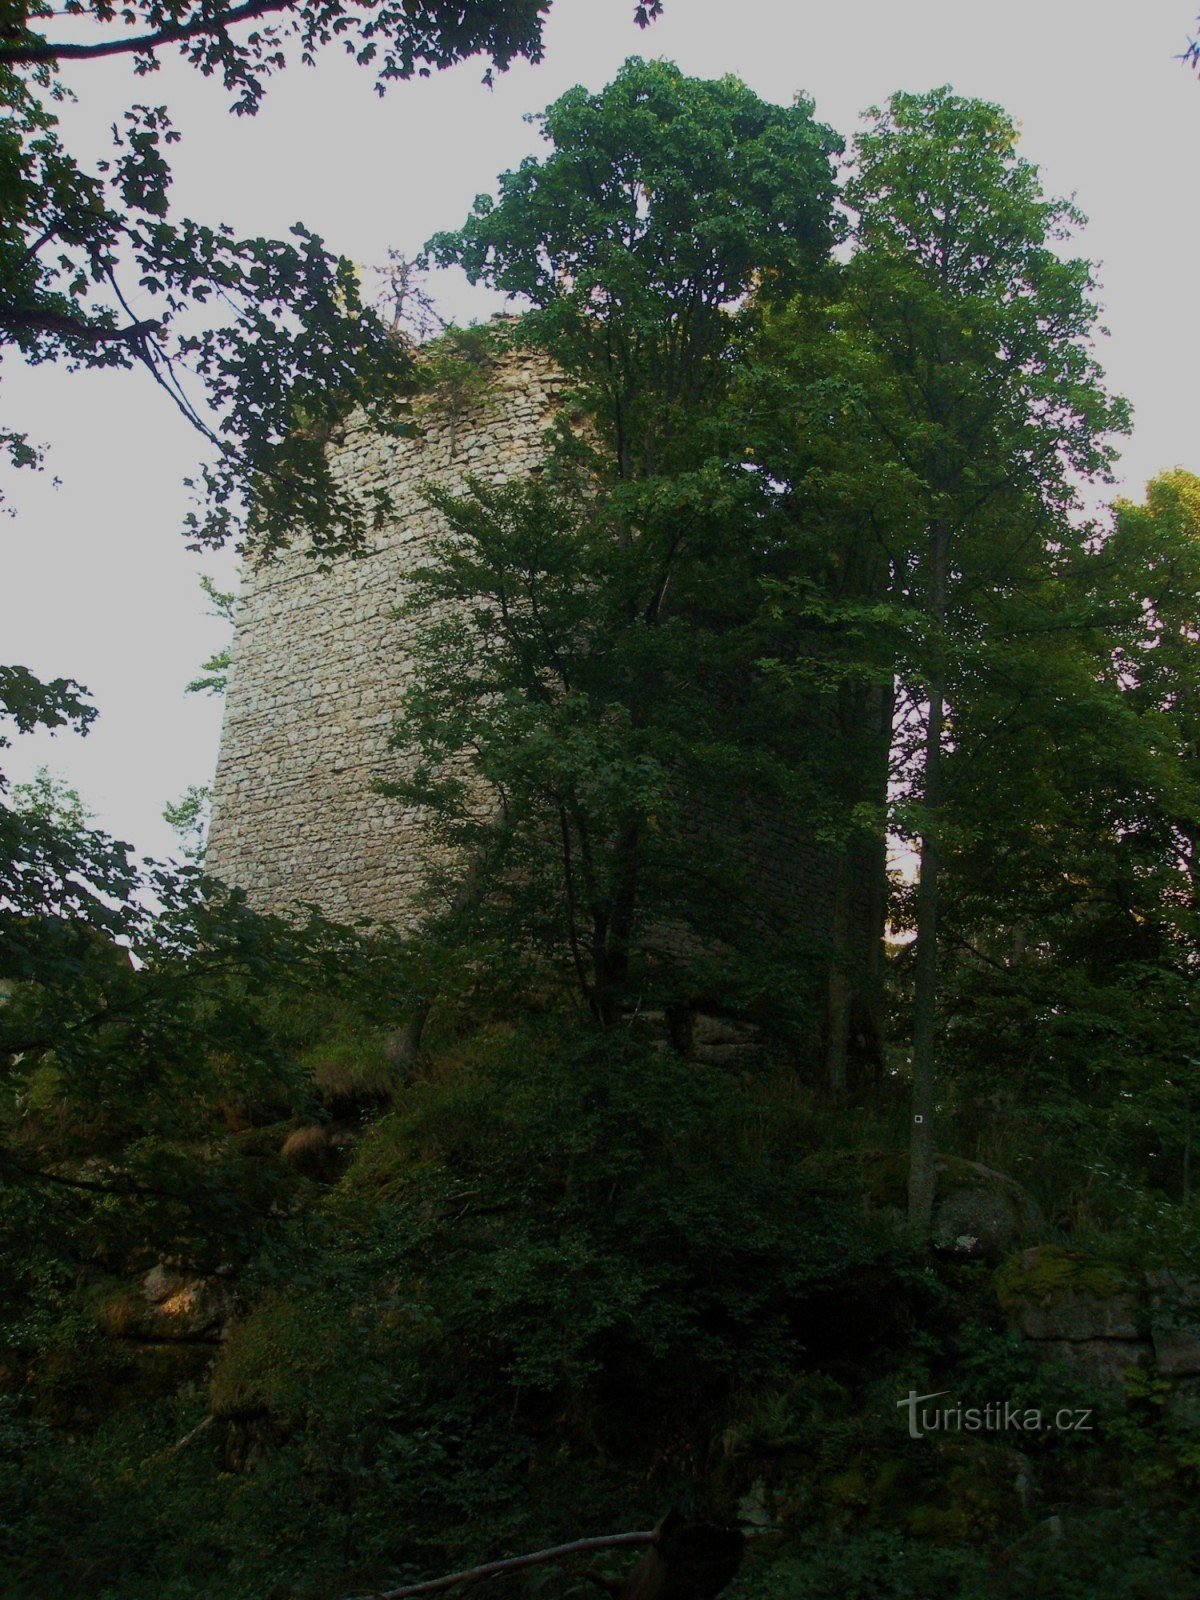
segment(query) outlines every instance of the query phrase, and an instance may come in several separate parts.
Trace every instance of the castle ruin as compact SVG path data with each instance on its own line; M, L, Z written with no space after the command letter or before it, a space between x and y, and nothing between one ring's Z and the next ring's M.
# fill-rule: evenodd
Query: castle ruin
M217 877L244 890L255 909L286 914L309 902L333 920L412 923L428 860L415 816L373 786L404 771L404 755L388 747L399 698L410 681L408 650L421 619L396 615L407 597L405 574L426 557L438 517L421 490L428 480L462 491L469 475L495 485L527 475L540 462L561 379L531 352L498 363L485 393L449 410L420 405L414 435L389 439L366 435L337 449L333 470L365 491L386 487L395 512L366 555L343 558L324 571L301 549L291 549L249 571L239 602L207 853L207 867Z
M381 486L392 496L393 515L366 555L341 558L323 570L303 549L290 549L250 570L239 602L207 854L212 875L244 891L255 909L287 915L310 903L331 919L414 925L420 913L420 892L432 864L429 839L417 812L379 792L378 783L404 775L409 757L389 744L398 704L411 679L411 645L425 618L403 613L409 573L430 555L430 540L442 523L421 487L432 480L453 492L465 490L468 476L496 486L538 469L564 380L537 353L511 349L493 362L487 384L450 404L435 393L417 404L413 433L396 439L360 434L335 450L333 470L366 492ZM834 863L804 830L803 819L755 812L721 819L723 838L733 840L754 919L767 943L782 928L798 934L828 967L836 914ZM883 904L870 869L859 873L849 909L852 948L864 973L877 964Z

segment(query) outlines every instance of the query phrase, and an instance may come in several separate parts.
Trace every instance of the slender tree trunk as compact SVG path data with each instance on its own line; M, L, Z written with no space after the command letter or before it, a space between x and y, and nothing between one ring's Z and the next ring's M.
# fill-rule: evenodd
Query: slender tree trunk
M830 932L831 947L826 1000L825 1085L831 1097L841 1099L846 1094L849 1023L852 987L850 971L850 951L851 843L843 842L839 849L835 868L834 901Z
M929 703L924 754L923 815L916 911L917 937L913 1026L912 1099L908 1209L909 1223L923 1235L930 1229L936 1180L933 1118L936 1083L936 1050L939 952L941 823L945 684L942 654L949 544L949 524L939 519L931 529L930 566L930 617L933 627L934 664L929 683Z
M639 816L632 814L620 828L614 843L614 884L610 909L602 942L602 970L597 969L596 984L600 1020L606 1028L618 1020L628 977L633 928L637 899L639 851L641 829Z
M937 834L942 755L940 745L944 714L943 691L940 680L930 687L929 725L926 739L925 806L917 896L917 937L913 1031L912 1081L912 1114L908 1200L908 1221L923 1234L929 1231L935 1188L933 1121L936 1068L936 1024L937 1020L940 893L939 881L940 843Z
M887 834L882 827L875 836L865 841L862 850L863 870L868 886L868 942L864 979L861 990L869 1041L873 1082L882 1082L886 1039L885 1016L885 948L889 895ZM885 812L888 794L896 693L894 677L879 685L871 694L872 734L874 746L867 800Z
M1184 1140L1182 1166L1181 1202L1186 1207L1191 1199L1191 1171L1193 1136L1193 1115L1190 1089L1185 1089L1184 1102Z
M491 869L506 841L510 824L507 808L500 806L490 824L488 835L469 864L443 920L447 926L479 909L491 886ZM384 1041L385 1058L398 1077L404 1077L416 1066L424 1030L438 996L438 982L432 979L423 997L415 1004L406 1018Z
M850 1032L864 1034L859 1053L878 1075L882 1066L882 963L887 901L886 838L857 833L843 842L835 863L833 906L830 925L830 962L827 981L824 1074L826 1089L833 1098L845 1096L850 1086ZM889 684L843 687L840 746L851 755L848 784L840 802L848 814L860 801L883 808L886 804L894 692Z

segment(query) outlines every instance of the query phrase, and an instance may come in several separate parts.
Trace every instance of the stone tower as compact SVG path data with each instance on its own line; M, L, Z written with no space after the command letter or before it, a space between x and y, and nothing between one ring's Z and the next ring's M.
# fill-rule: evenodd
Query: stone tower
M468 474L494 484L526 475L538 464L562 379L535 355L518 352L497 363L485 391L446 409L419 408L416 436L348 442L335 456L334 471L364 487L387 486L394 503L394 519L375 539L370 554L341 560L323 572L302 550L290 550L250 573L239 602L206 862L212 874L244 890L255 908L284 914L305 901L336 920L410 921L425 866L421 836L402 806L373 792L373 780L398 775L404 762L387 744L400 695L410 680L407 645L418 620L394 615L406 596L406 573L425 557L438 517L421 492L427 480L458 490Z
M396 614L408 594L407 574L423 562L440 520L421 487L432 480L454 492L471 476L495 485L527 475L541 464L544 432L554 419L563 379L536 354L511 350L491 362L487 381L455 400L428 398L417 409L417 427L410 438L352 440L336 451L334 471L365 489L387 487L395 512L367 555L339 560L324 571L301 550L288 551L250 573L239 605L207 854L209 871L245 892L254 908L284 915L309 902L335 921L369 920L412 926L430 863L428 839L413 812L376 792L375 782L403 774L406 756L388 746L399 700L411 680L410 645L424 619ZM754 809L713 817L701 796L695 798L699 832L716 829L736 855L744 889L743 921L765 949L783 933L798 934L813 956L807 965L814 1001L828 983L831 1006L870 1016L882 926L879 873L858 869L848 905L843 889L841 937L862 977L837 1001L831 956L838 919L835 865L796 816ZM850 1030L874 1035L874 1022L858 1022Z

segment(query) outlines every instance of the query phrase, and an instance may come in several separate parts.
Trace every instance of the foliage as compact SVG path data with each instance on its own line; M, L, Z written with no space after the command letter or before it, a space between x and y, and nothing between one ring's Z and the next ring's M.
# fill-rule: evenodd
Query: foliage
M43 960L65 960L69 971L76 950L92 931L115 933L120 920L112 905L131 893L136 876L126 847L84 827L83 809L77 797L64 797L52 785L34 784L23 805L10 803L7 781L0 772L0 978L24 977ZM85 734L96 714L80 684L62 679L44 683L23 667L0 667L0 729L7 723L23 733L40 726L54 731L65 726ZM0 731L0 751L12 744L7 732Z
M226 691L231 658L231 645L226 645L201 664L200 675L187 684L184 692L222 695ZM200 580L202 590L213 607L209 614L233 627L237 592L218 590L210 577L203 575Z
M727 988L737 983L735 950L757 941L760 986L770 989L753 886L737 875L734 821L749 789L782 810L807 796L784 758L797 724L787 719L787 688L746 674L752 656L755 579L748 551L728 544L730 526L748 516L745 488L729 475L716 472L688 483L688 549L673 562L672 608L648 618L642 599L661 583L660 551L684 509L684 488L673 484L655 508L646 496L640 538L625 541L606 516L581 515L577 503L546 485L495 488L474 482L469 500L431 491L450 529L414 579L413 610L441 617L421 637L419 684L406 699L397 738L419 751L422 763L402 793L430 809L456 859L487 863L489 911L469 905L476 939L490 927L510 947L517 927L552 961L565 961L594 1014L610 1021L626 996L682 996L698 977L676 967L670 922L714 928L730 948L724 958ZM712 812L726 805L730 822L725 840L715 831L704 870L698 871L687 798L702 793ZM483 788L499 796L499 820L478 803Z
M243 1136L252 1126L320 1112L315 1092L297 1065L301 1037L279 1012L280 996L314 989L351 999L361 1023L386 1014L398 969L386 946L313 918L302 928L259 916L192 868L176 872L136 864L125 846L90 827L77 795L42 775L3 800L0 896L0 1183L5 1192L3 1317L6 1371L31 1374L67 1407L83 1404L93 1379L98 1397L122 1362L101 1338L87 1292L167 1257L204 1273L249 1257L272 1226L272 1206L294 1180ZM7 679L10 713L20 726L84 719L88 710L69 684L42 685L18 670ZM122 1325L119 1294L106 1314Z
M785 297L813 275L836 237L831 162L841 143L802 99L786 109L763 101L734 77L708 82L686 78L672 63L632 58L598 95L573 88L537 119L551 152L501 176L498 201L481 195L462 230L437 235L426 248L434 262L461 265L471 282L483 282L531 304L521 330L580 383L580 397L599 435L599 470L609 480L685 471L696 459L698 427L713 408L739 327L733 312L756 285Z
M785 1077L732 1089L726 1076L558 1020L480 1035L446 1058L436 1077L406 1090L363 1140L343 1180L269 1235L240 1284L250 1308L222 1346L209 1391L217 1436L167 1468L121 1556L101 1537L113 1591L138 1595L146 1540L171 1505L188 1504L188 1538L163 1550L156 1581L232 1597L281 1581L300 1594L326 1594L551 1540L561 1529L651 1519L674 1497L727 1510L747 1464L713 1484L726 1419L805 1360L805 1346L833 1347L826 1320L842 1285L867 1298L894 1292L902 1303L865 1338L870 1348L888 1348L930 1296L887 1219L864 1216L850 1193L806 1175L793 1155L809 1141L808 1112ZM128 1493L116 1461L144 1458L188 1430L177 1407L141 1404L77 1448L110 1464L84 1490L94 1518L108 1527ZM29 1544L15 1558L49 1573L60 1558ZM63 1562L78 1560L79 1541L67 1539Z
M442 617L420 642L420 686L407 700L397 735L421 760L408 794L426 806L480 882L461 904L477 923L490 888L503 885L506 925L568 960L588 1010L607 1025L629 1004L669 1002L704 981L678 961L678 925L719 925L733 964L763 930L739 927L753 897L724 870L736 850L737 808L750 790L781 812L803 803L789 686L756 669L759 583L792 558L761 483L740 469L740 444L724 427L732 368L750 322L750 291L783 296L815 278L834 239L831 158L839 143L802 102L786 109L766 104L735 79L691 81L669 63L632 59L599 95L570 90L540 119L550 152L501 177L499 201L481 198L462 230L430 241L431 257L533 304L508 337L537 347L573 380L544 478L528 487L469 484L467 495L432 494L450 529L416 579L413 608ZM760 988L780 990L782 966L797 956L768 946ZM727 816L726 838L688 803L689 793ZM696 831L708 838L706 870L697 871Z
M54 776L46 766L40 766L31 781L14 785L11 791L12 801L16 809L28 815L35 815L50 826L78 836L94 818L77 791L63 780Z
M306 62L335 41L376 74L377 89L481 53L500 70L516 58L539 60L545 3L407 5L378 0L364 11L312 0L250 0L237 6L172 6L150 0L116 11L99 1L69 8L86 26L60 43L42 30L58 13L39 1L12 7L0 46L0 97L7 113L0 158L0 343L29 362L60 361L69 369L142 366L204 439L211 452L195 483L197 506L187 517L188 533L200 545L249 536L261 554L302 532L321 555L356 546L387 509L385 499L360 500L330 476L324 446L350 423L387 432L401 424L412 364L405 346L361 300L356 271L299 224L291 241L237 238L229 227L169 217L170 146L179 140L165 106L134 105L114 129L115 154L87 172L62 143L53 107L66 96L60 66L128 54L138 74L148 74L172 47L204 75L219 75L238 114L255 113L271 76L297 55ZM42 452L22 430L6 429L0 439L13 466L38 465ZM636 18L645 27L660 7L638 4Z
M855 166L844 193L854 213L857 251L846 273L846 300L858 340L876 372L863 391L868 413L908 482L903 519L886 533L893 596L908 614L907 636L897 666L901 697L897 756L908 803L896 813L900 836L919 841L920 869L914 904L912 1219L927 1226L932 1197L943 832L951 821L952 730L979 687L1011 708L1010 660L1003 647L1008 631L1048 608L1044 591L1080 540L1080 483L1105 478L1114 452L1105 436L1127 425L1127 407L1107 397L1090 343L1097 317L1090 266L1055 249L1082 219L1070 204L1045 197L1036 167L1016 154L1016 128L999 108L940 90L924 96L896 94L855 143Z
M208 786L190 785L178 801L167 803L163 810L163 818L179 837L182 857L185 861L198 864L203 861L210 811L211 791Z
M366 17L348 14L339 7L287 0L257 0L213 14L198 9L189 14L166 9L156 0L147 0L116 18L98 3L78 8L91 25L89 38L58 43L46 39L39 27L58 14L36 0L15 18L0 56L4 66L83 61L121 54L133 56L139 72L156 70L159 51L178 45L184 58L206 76L219 74L240 115L257 111L267 79L286 65L288 42L295 40L302 60L310 62L319 49L338 39L358 63L376 67L378 88L481 54L502 71L516 58L540 60L542 20L548 6L523 0L505 6L430 4L420 10L377 2ZM238 23L274 19L240 38L228 31ZM661 8L653 4L636 8L643 26Z
M186 521L193 541L215 545L246 530L266 549L302 529L324 550L360 539L383 506L361 504L332 483L323 452L328 438L356 408L371 426L395 427L409 368L408 354L361 301L352 264L329 255L318 238L297 225L293 242L237 238L229 227L170 219L168 147L177 140L164 107L136 107L124 115L113 158L87 174L61 143L52 107L59 88L49 68L0 68L0 90L7 110L0 198L0 253L4 284L0 336L7 351L33 363L57 360L69 369L143 366L214 452L196 480L202 500ZM19 466L41 461L24 433L5 434L9 457ZM128 302L134 294L150 314L134 317Z
M1057 1172L1044 1175L1049 1195L1059 1189L1063 1162L1075 1162L1076 1182L1089 1188L1088 1219L1094 1226L1123 1228L1157 1196L1187 1206L1191 1199L1191 1123L1195 1092L1193 833L1196 803L1193 749L1195 479L1178 471L1151 483L1144 506L1118 503L1115 530L1070 561L1049 615L1038 598L1005 641L1003 696L986 694L956 721L954 802L960 821L949 863L946 1053L953 1094L991 1098L986 1118L966 1119L975 1136L1030 1147L1030 1130L1053 1130L1059 1150ZM1137 1201L1116 1179L1150 1191Z

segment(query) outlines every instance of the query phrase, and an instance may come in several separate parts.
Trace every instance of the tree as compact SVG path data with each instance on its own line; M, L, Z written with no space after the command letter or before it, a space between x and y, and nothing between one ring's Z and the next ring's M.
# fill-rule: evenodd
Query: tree
M552 151L543 161L531 156L499 180L499 200L483 195L461 231L436 236L426 248L436 263L460 265L470 278L529 302L524 331L579 383L580 398L598 432L599 458L607 475L623 482L684 471L713 448L700 425L715 415L744 328L735 313L752 289L772 299L784 299L812 277L836 237L831 160L842 147L837 134L813 120L811 103L800 97L787 109L764 102L734 77L706 83L685 77L674 64L630 58L607 89L593 96L580 87L567 92L537 120Z
M787 530L792 552L790 571L764 577L761 618L764 655L772 675L788 683L804 733L801 758L811 774L805 819L825 850L832 883L822 1067L826 1086L835 1100L880 1078L884 1037L884 938L887 914L887 800L896 667L903 631L902 616L892 600L888 537L903 525L911 487L863 403L863 359L840 309L841 272L830 271L818 289L782 306L766 306L734 387L747 445L747 467L756 473Z
M1195 749L1198 500L1196 478L1177 470L1152 482L1144 505L1117 502L1114 528L1067 555L1041 579L1007 598L980 668L955 696L953 748L947 769L940 990L942 1096L962 1140L982 1137L1028 1161L1032 1142L1050 1140L1064 1191L1075 1181L1092 1186L1091 1213L1123 1226L1131 1205L1156 1206L1161 1223L1188 1196L1199 1040L1194 1002L1197 920L1193 845L1200 808Z
M1161 895L1164 903L1175 907L1175 933L1188 968L1200 958L1200 740L1200 478L1179 468L1150 481L1143 505L1117 501L1114 533L1105 551L1108 580L1124 615L1111 670L1137 713L1152 727L1155 745L1168 757L1175 782L1161 797L1159 846L1175 880Z
M344 7L339 0L246 0L240 4L174 4L144 0L115 11L101 0L70 6L73 38L54 38L54 6L23 0L10 9L0 42L0 99L7 114L0 146L0 346L32 362L59 361L70 369L142 366L212 451L196 482L197 506L186 519L189 534L202 545L250 534L263 551L304 533L321 555L355 546L387 508L384 496L361 501L329 475L324 447L356 414L360 425L386 429L400 426L411 367L407 349L362 301L355 269L298 224L292 241L236 238L229 228L169 217L169 148L178 138L164 106L134 105L115 134L115 154L87 173L62 144L53 107L66 94L59 67L123 54L145 75L173 48L205 75L219 74L239 114L256 112L269 80L294 54L308 63L320 48L337 42L376 72L376 88L482 53L498 69L519 58L541 58L542 0L460 4L374 0L368 8ZM11 465L37 465L42 452L18 426L0 434ZM642 26L658 12L652 2L635 7Z
M674 65L632 59L600 95L572 89L541 119L551 153L501 177L499 201L482 198L462 230L430 241L432 257L532 303L513 336L542 348L569 377L577 423L561 426L543 483L437 499L452 531L418 579L417 607L446 618L428 631L419 690L409 698L400 735L426 758L414 796L434 807L455 837L457 859L507 868L511 886L541 910L540 944L570 952L578 985L595 1017L611 1025L647 976L634 929L669 967L667 928L696 917L698 886L730 938L738 904L754 899L747 882L722 894L711 880L722 855L714 828L707 857L695 838L702 804L755 790L784 805L796 800L785 687L754 671L761 579L790 558L761 480L743 470L726 406L733 364L750 322L749 294L789 296L823 266L835 235L831 160L839 142L802 101L787 109L766 104L736 79L688 80ZM480 792L498 795L501 816L480 823Z
M1082 219L1072 205L1044 196L1036 168L1016 153L1016 129L1000 108L939 90L920 96L897 94L856 141L846 199L855 214L855 253L845 277L847 323L876 369L864 386L864 403L908 482L904 519L889 538L893 599L908 612L907 641L898 667L909 714L899 725L911 797L900 826L919 842L920 864L916 891L910 1218L926 1228L932 1203L943 837L946 826L946 780L955 703L988 666L1009 598L1043 577L1080 539L1078 484L1106 476L1112 453L1104 435L1125 425L1125 407L1107 397L1089 343L1097 318L1090 264L1063 258L1056 247Z

